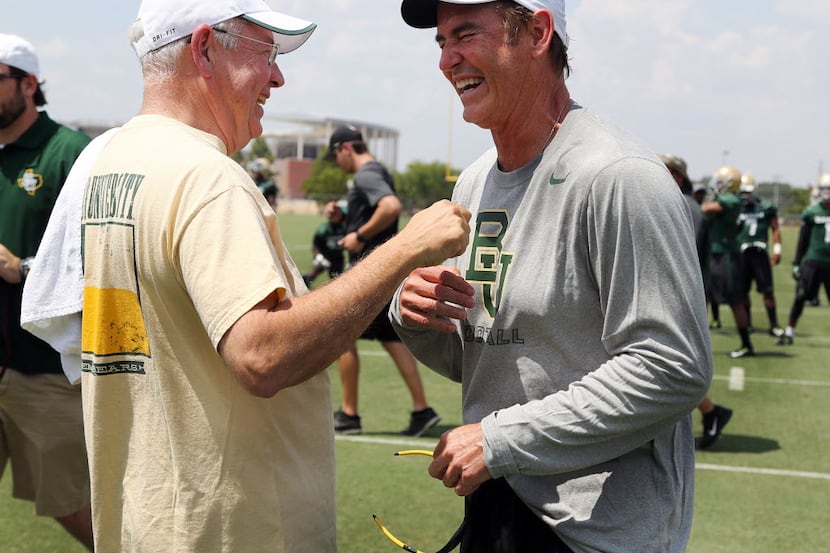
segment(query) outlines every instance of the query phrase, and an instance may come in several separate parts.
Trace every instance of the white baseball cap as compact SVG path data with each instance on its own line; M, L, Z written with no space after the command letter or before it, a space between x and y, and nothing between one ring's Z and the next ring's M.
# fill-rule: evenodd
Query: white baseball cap
M38 59L32 44L20 37L15 35L0 33L0 63L12 66L25 72L39 77L39 66Z
M241 16L252 23L276 33L280 53L288 53L300 47L316 28L317 24L274 11L262 0L142 0L137 19L143 24L144 36L132 46L140 57L151 51L191 34L200 24L213 25Z
M417 28L430 28L437 26L437 8L439 1L447 3L468 5L488 3L495 0L402 0L401 13L404 20L408 25ZM548 10L552 15L554 20L555 31L560 37L563 43L567 48L569 39L566 29L565 0L513 0L518 4L534 12L544 9Z

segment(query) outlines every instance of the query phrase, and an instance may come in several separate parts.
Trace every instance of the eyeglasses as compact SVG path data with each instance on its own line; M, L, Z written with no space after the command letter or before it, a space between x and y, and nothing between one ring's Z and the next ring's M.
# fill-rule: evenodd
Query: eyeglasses
M271 43L263 41L217 28L212 28L216 32L222 33L254 42L266 46L270 48L270 53L268 57L268 65L269 67L273 65L277 56L279 53L279 43Z
M383 534L393 543L400 548L410 553L425 553L422 551L414 548L399 539L391 533L377 516L373 514L373 519ZM435 553L449 553L460 544L465 524L463 520L460 525L446 544ZM395 456L412 455L421 455L431 457L433 456L432 452L427 450L406 450L395 452Z

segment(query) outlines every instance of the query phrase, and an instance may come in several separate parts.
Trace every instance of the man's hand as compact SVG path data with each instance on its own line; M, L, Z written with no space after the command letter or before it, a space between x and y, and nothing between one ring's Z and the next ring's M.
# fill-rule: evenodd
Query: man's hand
M459 256L465 249L469 240L469 221L472 215L466 208L446 200L440 200L429 207L415 214L404 228L395 236L395 240L401 243L404 250L414 252L418 256L416 266L423 267L437 265L449 258Z
M487 469L483 454L483 436L480 423L461 426L446 432L442 435L433 453L433 460L428 469L431 476L442 481L446 487L453 488L458 496L466 496L474 492L484 482L492 478Z
M20 263L21 259L15 255L2 244L0 244L0 278L11 284L17 284L21 282L20 275Z
M351 232L343 237L338 243L341 247L348 251L352 253L359 253L365 248L364 243L359 240L357 236L357 232Z
M780 263L781 257L781 256L782 255L773 253L771 257L771 264L772 266L776 266Z
M400 310L402 321L407 325L420 326L435 330L451 333L456 330L455 326L449 319L466 320L466 309L474 306L474 288L462 278L456 268L434 266L414 270L405 281L400 296Z

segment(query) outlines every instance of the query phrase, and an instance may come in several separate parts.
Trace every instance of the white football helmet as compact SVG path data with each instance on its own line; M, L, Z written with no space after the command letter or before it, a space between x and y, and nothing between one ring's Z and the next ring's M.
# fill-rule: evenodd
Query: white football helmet
M711 187L716 195L728 193L734 193L738 191L741 183L741 172L736 168L729 166L721 166L715 173L712 179Z
M753 175L749 173L744 173L741 177L740 182L740 186L739 190L741 194L753 194L756 189L756 181Z

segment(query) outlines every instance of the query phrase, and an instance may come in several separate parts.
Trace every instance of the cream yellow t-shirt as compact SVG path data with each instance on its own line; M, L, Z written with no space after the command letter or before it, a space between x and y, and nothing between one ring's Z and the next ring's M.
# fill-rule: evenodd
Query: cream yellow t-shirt
M326 371L267 400L252 395L241 386L215 350L220 338L237 319L276 288L289 297L307 292L299 272L282 243L275 215L243 169L226 155L225 146L218 138L162 116L144 115L132 119L112 139L94 167L85 192L82 231L85 283L83 325L83 382L84 410L92 485L92 500L96 550L108 552L267 552L320 553L336 551L333 429L329 381Z

